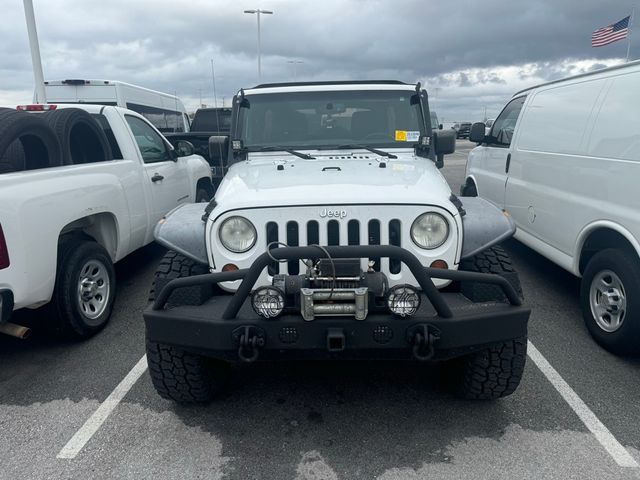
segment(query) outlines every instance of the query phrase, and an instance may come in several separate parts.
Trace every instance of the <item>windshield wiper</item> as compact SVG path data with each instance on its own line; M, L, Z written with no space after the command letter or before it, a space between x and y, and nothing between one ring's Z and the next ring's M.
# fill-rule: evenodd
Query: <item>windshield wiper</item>
M303 159L314 159L316 158L308 154L296 151L285 147L279 146L268 146L257 149L258 152L277 151L284 151L291 154Z
M344 145L341 145L335 148L340 149L364 149L369 151L377 155L383 156L392 159L396 159L397 157L396 155L364 145L358 144L348 144Z

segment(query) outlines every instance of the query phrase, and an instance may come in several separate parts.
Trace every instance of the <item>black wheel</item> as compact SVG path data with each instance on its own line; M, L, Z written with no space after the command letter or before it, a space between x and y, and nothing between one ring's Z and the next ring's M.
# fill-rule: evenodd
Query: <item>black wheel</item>
M115 271L110 257L106 250L95 241L83 240L70 240L62 245L59 252L57 278L53 296L53 305L57 314L59 326L64 333L70 336L78 338L88 338L102 329L107 323L111 314L115 298L116 286Z
M61 144L64 164L80 164L97 162L109 160L113 158L110 146L103 130L88 112L74 108L49 111L43 117L56 134Z
M640 296L640 261L634 253L616 249L606 249L594 255L587 265L581 283L581 306L585 323L590 333L599 344L611 352L622 355L640 354Z
M513 394L519 385L523 374L526 361L527 337L522 337L484 349L454 361L451 371L452 381L456 394L462 398L470 400L493 400Z
M147 361L151 378L155 389L161 397L183 404L200 403L206 403L212 401L224 388L227 382L229 374L229 365L225 362L209 359L203 356L186 352L175 347L154 342L147 339L146 344Z
M205 403L211 401L225 385L229 367L227 363L184 351L175 347L147 340L146 344L148 365L154 387L163 398L173 400L180 403ZM151 301L155 300L156 295L166 283L173 279L208 273L207 267L173 251L168 251L160 262L156 272L150 296ZM199 287L176 289L169 298L170 305L198 305L210 295L210 290L204 290Z
M60 144L54 132L46 123L41 116L3 108L0 112L0 173L6 173L50 167L61 165L62 157Z
M470 258L465 259L460 262L459 270L473 272L497 274L502 276L509 281L521 298L524 298L518 275L514 269L510 258L506 251L500 246L494 246ZM501 301L508 301L501 288L495 285L486 284L482 284L474 282L460 282L460 292L474 302Z

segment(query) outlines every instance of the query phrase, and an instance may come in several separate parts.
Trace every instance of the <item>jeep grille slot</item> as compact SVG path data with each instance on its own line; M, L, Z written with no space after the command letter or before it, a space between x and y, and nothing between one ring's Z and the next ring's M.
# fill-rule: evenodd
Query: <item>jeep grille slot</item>
M274 244L269 248L277 248L278 236L278 227L277 223L273 222L267 222L266 227L266 241L267 245ZM279 263L275 261L269 264L267 268L268 274L271 276L275 275L279 273Z
M287 245L292 247L299 246L299 242L298 223L294 221L289 221L286 226L287 230ZM298 275L300 271L299 266L299 260L293 260L288 262L288 273L292 275Z
M368 241L369 245L380 245L381 238L380 225L380 221L375 219L369 221L368 226ZM370 261L374 262L373 270L380 271L381 264L381 260L378 256L373 258L369 258Z
M316 245L320 243L319 234L319 225L317 221L313 220L307 223L307 245Z
M395 246L401 246L401 225L399 219L394 219L390 221L388 226L389 230L389 244ZM394 258L389 258L389 272L392 274L399 274L401 270L401 266L402 262L398 259Z
M340 246L340 241L339 224L337 220L330 220L327 225L327 242L329 246Z
M360 245L360 226L358 220L350 220L348 223L348 245Z

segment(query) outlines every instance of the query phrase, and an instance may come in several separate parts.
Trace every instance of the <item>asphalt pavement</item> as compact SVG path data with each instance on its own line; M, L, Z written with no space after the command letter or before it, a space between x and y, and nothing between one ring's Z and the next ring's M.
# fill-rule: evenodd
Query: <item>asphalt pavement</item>
M521 386L513 396L494 402L467 402L456 399L446 390L441 369L409 363L324 363L302 362L255 365L236 369L231 387L222 398L207 406L181 407L158 397L145 370L135 370L145 352L142 316L153 272L164 251L154 244L134 253L117 265L118 297L111 322L103 332L86 342L61 341L39 327L26 342L0 336L0 479L172 478L277 479L640 479L640 402L640 361L611 355L593 343L583 324L578 301L579 280L519 243L510 240L505 246L519 271L527 303L533 308L529 331L535 362L529 358ZM460 139L457 154L446 157L443 171L455 192L463 180L466 156L473 144ZM37 326L47 320L44 311L21 312L15 320ZM81 448L70 458L59 458L72 438L81 440Z

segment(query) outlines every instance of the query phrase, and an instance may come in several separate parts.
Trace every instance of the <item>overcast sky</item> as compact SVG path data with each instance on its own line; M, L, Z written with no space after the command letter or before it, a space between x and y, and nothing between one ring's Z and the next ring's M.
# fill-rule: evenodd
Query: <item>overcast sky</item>
M514 92L540 82L625 61L627 40L597 49L590 46L591 31L615 22L631 13L633 1L575 0L514 1L510 0L359 0L326 0L322 1L264 0L33 0L38 28L45 79L87 78L120 80L171 93L176 92L190 110L197 108L201 94L203 103L213 104L211 58L214 62L218 105L228 101L239 88L257 84L256 39L256 16L243 14L244 9L259 8L273 10L274 14L262 17L262 82L293 81L295 59L297 80L376 79L397 79L409 82L421 81L428 89L433 107L444 122L482 120L485 109L488 118L494 117ZM0 0L0 104L15 104L32 99L33 81L22 0ZM631 57L640 59L640 27L632 34Z

